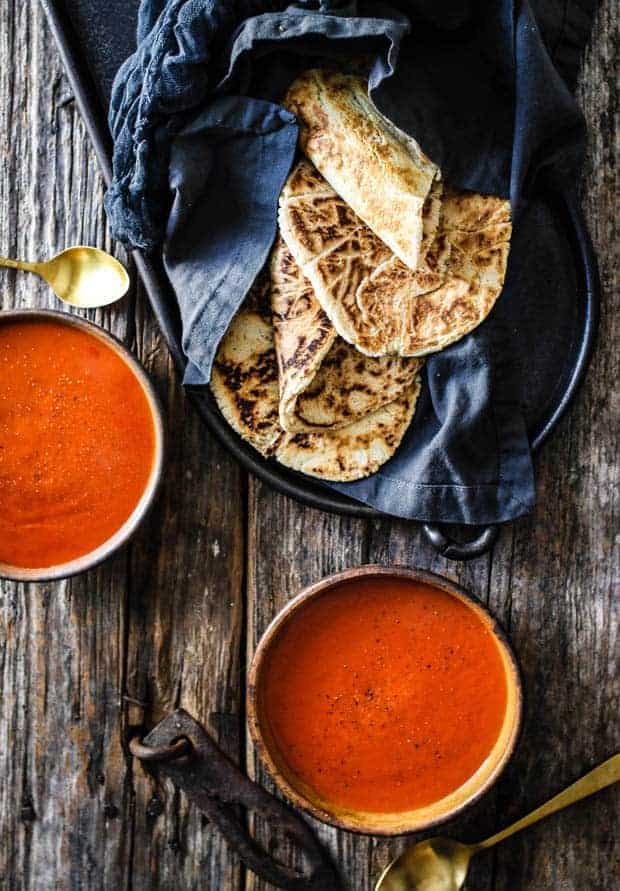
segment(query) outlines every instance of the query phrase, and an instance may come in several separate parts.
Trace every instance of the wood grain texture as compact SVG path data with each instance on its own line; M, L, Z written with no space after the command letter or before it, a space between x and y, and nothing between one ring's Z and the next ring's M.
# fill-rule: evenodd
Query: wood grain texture
M620 267L616 221L618 102L614 86L614 49L617 45L617 26L609 4L600 11L580 82L579 97L591 131L582 192L584 208L600 259L604 294L602 331L592 368L576 404L537 460L537 506L534 514L504 531L492 555L462 566L442 560L423 541L418 531L403 522L372 522L364 532L359 524L334 541L335 528L303 508L283 509L282 498L253 483L250 502L249 611L257 617L248 628L250 650L278 608L304 584L356 562L356 550L366 562L413 565L443 573L481 596L508 632L521 663L526 699L525 727L515 757L499 783L465 815L442 828L441 832L470 842L483 838L528 812L614 752L620 740L618 665L618 597L620 593L618 400ZM579 891L617 888L620 865L620 847L615 829L619 801L618 790L606 790L594 801L585 802L472 861L467 887L479 891ZM340 865L344 888L368 891L390 858L402 848L404 840L367 839L334 830L321 831ZM295 561L294 571L278 549L282 541ZM263 887L248 876L248 888ZM257 768L250 752L249 768Z
M364 521L333 516L305 508L267 488L264 484L252 479L249 486L247 595L248 599L247 658L249 664L256 643L271 620L290 598L302 588L328 574L342 570L366 561L366 525ZM318 821L309 820L323 841L328 844L336 862L344 866L345 871L357 872L368 853L369 841L322 825ZM261 820L254 830L263 844L271 842L270 850L282 861L295 863L286 840L269 833ZM248 773L273 792L275 788L257 759L248 739ZM246 887L256 891L270 887L248 873ZM366 887L361 884L352 884L356 888Z
M526 725L514 760L494 790L444 832L470 841L487 834L537 805L618 748L619 467L620 263L616 214L619 103L614 78L619 29L610 0L601 7L580 83L579 98L591 128L582 199L600 261L604 294L601 335L590 373L576 403L538 459L538 503L534 514L504 532L493 554L461 567L438 558L412 526L401 522L360 522L310 511L250 480L205 432L186 403L140 289L116 307L88 314L134 349L153 374L174 434L161 498L132 544L106 565L78 579L38 586L0 582L0 889L24 889L267 889L242 869L212 826L168 786L158 787L127 753L126 740L133 728L150 725L179 704L204 722L224 749L273 789L244 735L244 671L262 631L281 606L303 586L330 572L365 562L410 564L444 573L479 594L508 630L522 666L526 696ZM34 259L80 241L113 249L104 220L101 179L39 4L6 0L0 6L0 254ZM618 881L617 791L608 790L474 860L467 888L485 891L612 891ZM345 889L365 891L403 841L359 837L314 824L339 864ZM1 270L2 307L56 304L47 288L31 277ZM287 842L248 816L257 835L287 860Z
M156 507L130 546L103 567L78 579L56 584L26 586L0 582L0 888L67 888L240 887L241 868L217 833L167 789L157 789L125 749L130 727L152 722L177 703L201 717L227 752L239 759L241 732L239 649L243 617L244 480L236 464L210 439L182 396L160 335L141 294L134 291L119 306L88 314L135 350L154 377L171 429L182 433L171 437L164 486ZM15 2L0 3L0 58L14 62L0 65L0 154L4 166L0 182L0 254L26 258L45 257L73 243L88 243L111 249L102 203L104 186L39 4ZM48 288L33 277L0 270L1 306L58 306ZM128 701L127 697L147 703L144 709Z
M240 760L243 723L241 708L240 643L243 618L242 580L244 545L243 482L239 468L206 434L196 415L181 396L168 358L151 319L141 320L142 356L151 356L156 377L166 382L167 421L171 432L164 489L159 504L132 548L129 576L126 694L147 704L142 711L134 704L129 713L130 724L143 722L150 727L179 705L200 718L224 750L235 759ZM237 888L241 880L240 867L215 829L170 788L158 788L136 761L133 775L134 813L124 815L133 832L132 882L134 887Z

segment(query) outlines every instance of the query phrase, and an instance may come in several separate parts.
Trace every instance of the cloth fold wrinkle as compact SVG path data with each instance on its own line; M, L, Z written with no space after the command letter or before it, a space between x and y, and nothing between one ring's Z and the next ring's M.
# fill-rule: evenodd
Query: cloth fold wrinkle
M221 97L193 122L174 143L170 163L170 188L174 195L164 246L164 262L167 273L178 295L183 325L183 348L189 360L184 379L187 385L207 384L216 349L230 322L267 258L276 230L277 199L293 159L297 137L297 127L294 116L278 106L258 100L249 100L238 97ZM204 208L212 210L205 220Z
M308 37L325 39L324 52L334 54L345 49L343 42L366 40L379 38L388 45L376 58L375 64L379 63L379 69L372 74L372 80L377 83L393 74L397 60L399 48L411 25L406 18L378 2L373 5L373 12L378 13L383 9L385 13L383 17L376 15L361 18L319 14L289 8L284 15L264 14L241 24L237 30L230 51L228 68L216 87L217 94L230 89L243 94L251 87L252 75L251 66L244 70L243 62L246 55L258 56L262 53L272 51L282 44L284 34L287 42L300 41ZM237 75L241 67L241 76Z
M369 90L378 109L415 138L453 186L511 197L514 212L527 204L539 170L550 171L567 190L578 176L583 132L580 114L550 57L571 61L561 74L574 76L576 55L587 37L583 8L577 16L561 4L536 4L544 30L540 35L530 5L520 0L481 4L395 0L394 7L347 0L301 0L294 5L256 0L142 0L138 50L119 70L109 113L115 144L115 179L105 201L115 236L140 247L163 248L165 267L177 297L183 322L183 347L188 360L184 383L206 384L217 345L266 258L275 233L277 196L295 156L296 124L273 100L302 69L369 52ZM488 523L509 520L529 510L535 500L531 457L514 369L506 304L524 298L519 288L546 287L542 271L537 282L530 276L511 276L491 316L479 329L426 362L427 381L413 423L395 457L372 477L353 483L328 485L385 513L437 522ZM527 239L518 238L519 252L510 262L527 264ZM269 71L284 80L267 88Z

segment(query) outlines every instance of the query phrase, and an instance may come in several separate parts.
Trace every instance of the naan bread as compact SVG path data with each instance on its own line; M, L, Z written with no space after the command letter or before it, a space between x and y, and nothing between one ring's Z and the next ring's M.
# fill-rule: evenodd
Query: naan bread
M274 457L286 466L324 480L351 481L362 478L374 472L394 454L412 419L420 388L419 375L398 399L348 426L329 432L288 434L281 428L278 415L279 394L277 362L267 287L261 281L252 291L231 324L218 350L212 373L211 388L220 410L235 431L266 457Z
M273 454L282 436L278 415L279 387L269 303L270 284L267 275L261 274L248 295L239 313L233 318L226 334L220 344L213 365L210 386L221 412L232 428L265 456Z
M343 428L397 398L410 387L421 364L421 360L392 356L373 358L365 356L339 337L315 296L311 285L301 271L283 240L279 238L271 255L271 301L280 384L279 422L288 433Z
M378 112L368 97L366 81L356 76L321 70L311 70L302 74L290 87L283 104L298 117L301 149L338 194L403 263L413 270L417 268L434 233L432 226L437 224L436 204L429 198L432 186L440 177L439 169L423 153L415 140L399 130ZM437 197L438 186L432 198Z
M441 349L474 329L488 315L503 286L508 257L511 228L509 202L496 198L444 188L437 233L416 272L400 261L308 162L300 162L290 175L280 198L279 222L283 238L314 290L315 294L339 335L368 356L382 356L394 353L403 356L421 356Z
M352 481L369 476L376 471L393 456L412 420L420 390L420 380L418 375L410 388L396 400L348 426L329 433L302 433L285 436L277 450L276 457L284 465L292 469L321 479L342 482Z

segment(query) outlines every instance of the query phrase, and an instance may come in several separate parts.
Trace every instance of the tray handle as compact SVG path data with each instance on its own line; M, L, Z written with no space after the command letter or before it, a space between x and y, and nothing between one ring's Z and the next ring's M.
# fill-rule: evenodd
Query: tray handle
M178 709L162 720L143 740L134 735L129 742L129 751L144 763L154 775L171 780L176 789L185 792L189 798L218 828L246 866L264 880L286 891L340 891L341 885L328 853L307 823L289 806L249 779L219 748L202 725L183 709ZM272 833L277 827L295 847L304 862L298 867L290 867L279 862L273 855L271 848L261 845L250 833L244 816L238 806L265 818Z
M498 538L500 529L500 525L490 525L482 528L476 538L467 542L460 542L448 535L443 526L438 524L424 523L423 528L424 534L431 545L439 554L446 558L456 560L465 561L473 559L482 555L492 548Z

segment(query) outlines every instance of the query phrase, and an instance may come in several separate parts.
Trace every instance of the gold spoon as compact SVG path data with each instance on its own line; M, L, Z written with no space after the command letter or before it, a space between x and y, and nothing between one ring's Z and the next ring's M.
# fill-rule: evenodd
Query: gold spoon
M375 887L375 891L452 891L458 891L465 881L471 856L494 845L515 833L560 810L620 780L620 752L600 765L550 800L514 824L478 844L467 845L445 838L431 838L409 847L386 867Z
M59 299L70 305L85 308L101 307L112 303L122 298L129 288L129 276L123 265L108 253L92 247L76 246L65 250L46 262L27 262L0 257L0 266L18 269L36 273L50 285Z

